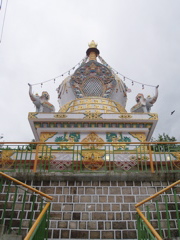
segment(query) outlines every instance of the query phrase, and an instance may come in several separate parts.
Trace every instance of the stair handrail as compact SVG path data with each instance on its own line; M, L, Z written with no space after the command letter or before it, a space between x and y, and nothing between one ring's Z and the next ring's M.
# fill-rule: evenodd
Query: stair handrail
M163 193L167 191L171 188L177 185L178 184L180 184L180 180L177 181L163 189L149 197L143 200L135 205L135 208L140 217L141 217L147 226L153 234L158 240L164 240L161 237L154 228L142 212L139 208L139 206L140 206L156 197Z
M46 204L40 213L37 219L36 219L34 223L28 232L25 238L24 239L24 240L28 240L32 239L37 229L38 224L40 223L47 211L50 206L50 202L47 202ZM0 172L0 176L1 175L6 178L32 191L50 200L51 200L54 198L50 196L30 186L10 176L2 172Z
M50 200L51 200L54 198L50 196L32 187L14 178L2 172L0 172L0 176L1 175L10 180L26 188L27 188L32 191Z
M34 223L24 239L24 240L28 240L32 239L32 238L34 235L36 231L38 225L41 221L43 217L46 213L48 209L50 206L50 202L46 203L46 204L42 210L40 214Z

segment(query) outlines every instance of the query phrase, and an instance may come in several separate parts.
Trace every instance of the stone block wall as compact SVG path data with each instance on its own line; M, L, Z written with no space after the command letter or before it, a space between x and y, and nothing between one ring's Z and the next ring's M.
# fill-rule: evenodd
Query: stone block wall
M170 184L169 182L157 182L149 181L151 182L133 181L95 181L92 180L88 181L42 181L38 183L32 181L33 186L54 197L51 208L51 215L49 235L49 239L57 239L61 238L66 239L137 239L136 222L137 218L135 208L135 204L160 190ZM171 225L176 229L177 229L175 225Z
M84 179L76 178L68 180L59 180L53 177L48 180L42 180L39 178L36 180L26 180L25 183L34 187L43 192L52 196L53 200L51 205L49 239L137 239L136 222L137 218L135 208L135 204L153 194L172 183L168 181L137 181L99 180L87 177ZM175 231L177 230L177 224L174 222L176 217L174 212L169 216L172 223L171 229ZM3 203L2 197L0 198L1 205ZM163 231L167 231L167 227L165 226ZM154 221L156 227L158 222ZM170 197L168 201L171 201ZM151 210L154 211L153 207Z

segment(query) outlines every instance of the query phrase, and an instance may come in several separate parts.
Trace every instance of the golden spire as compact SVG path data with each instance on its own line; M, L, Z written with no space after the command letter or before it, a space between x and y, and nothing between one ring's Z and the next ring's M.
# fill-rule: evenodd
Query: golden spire
M96 60L96 58L99 54L100 53L98 49L97 50L97 46L98 44L94 42L96 41L92 40L91 43L88 44L89 48L86 52L86 53L89 58L89 60Z
M97 46L98 44L93 41L95 40L92 40L91 43L88 44L89 48L97 48Z

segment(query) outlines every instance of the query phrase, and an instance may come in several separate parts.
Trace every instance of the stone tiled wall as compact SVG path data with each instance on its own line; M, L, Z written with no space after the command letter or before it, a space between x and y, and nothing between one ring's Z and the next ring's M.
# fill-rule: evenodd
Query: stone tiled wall
M46 193L54 197L54 198L51 208L51 215L49 235L50 239L56 238L75 239L137 239L136 224L136 213L134 205L140 201L160 190L170 183L164 182L138 182L130 181L132 182L112 181L94 181L54 181L32 182L33 186Z
M62 181L56 179L47 181L37 180L39 181L32 180L26 181L26 183L49 195L53 196L53 200L51 206L51 215L49 233L49 239L128 239L137 239L136 224L136 217L135 204L160 190L170 184L172 182L152 181L96 181L91 177L89 181L86 180ZM176 217L173 211L169 218L172 218L171 225L172 229L176 230L177 228L176 224L174 220ZM0 201L2 205L4 200L0 198ZM157 228L157 222L154 221L154 224ZM154 211L152 205L150 210ZM161 209L165 209L163 205ZM174 208L172 205L172 211Z

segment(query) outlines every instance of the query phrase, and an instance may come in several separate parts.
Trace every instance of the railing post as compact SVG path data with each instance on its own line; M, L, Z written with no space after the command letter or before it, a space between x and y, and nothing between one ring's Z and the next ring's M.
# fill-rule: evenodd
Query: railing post
M152 155L151 146L152 145L148 144L149 155L150 159L150 164L151 172L154 173L155 173L153 161Z
M36 149L35 160L34 161L33 172L36 172L37 168L38 157L39 149L39 144L37 144Z

